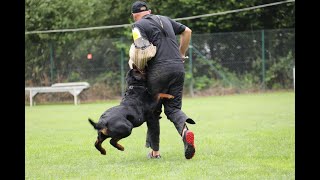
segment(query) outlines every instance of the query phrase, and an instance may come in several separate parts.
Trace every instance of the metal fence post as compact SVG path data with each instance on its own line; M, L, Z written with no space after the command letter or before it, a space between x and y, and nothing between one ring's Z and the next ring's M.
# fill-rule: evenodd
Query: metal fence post
M189 53L189 72L191 77L190 80L190 87L189 85L190 96L192 97L194 96L193 83L193 73L192 68L193 70L192 66L192 62L193 64L192 59L192 47L193 49L192 42L192 35L190 38Z
M295 67L293 67L293 83L294 93L295 91Z
M121 60L120 64L121 78L121 95L123 98L124 94L124 64L123 66L124 60L124 49L125 48L121 47ZM121 43L123 43L123 39L121 36Z
M53 47L52 42L49 42L50 54L50 76L51 74L50 79L51 84L53 84L53 74L54 76L53 71L54 67L53 58Z
M263 90L265 90L265 39L264 34L265 36L264 30L261 31L261 35L262 51L262 82Z

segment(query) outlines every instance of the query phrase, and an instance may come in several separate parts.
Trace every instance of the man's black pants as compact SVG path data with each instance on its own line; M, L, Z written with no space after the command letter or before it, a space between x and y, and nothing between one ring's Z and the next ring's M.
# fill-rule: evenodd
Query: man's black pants
M148 86L149 91L152 95L156 95L158 93L166 93L174 96L174 99L162 99L159 103L155 112L156 117L160 117L162 105L164 106L164 112L168 119L173 122L179 134L181 135L186 121L188 118L185 113L181 111L182 104L182 100L184 81L185 74L183 65L177 64L179 65L172 65L168 67L163 67L155 68L147 72ZM157 152L159 149L159 139L160 131L159 118L155 122L151 122L146 119L148 128L147 132L146 147L150 147Z

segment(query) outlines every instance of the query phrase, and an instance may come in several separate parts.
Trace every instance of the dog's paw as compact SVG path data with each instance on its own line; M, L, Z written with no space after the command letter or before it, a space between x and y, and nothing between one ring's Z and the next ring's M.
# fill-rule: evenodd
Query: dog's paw
M122 145L118 144L117 145L117 149L121 151L124 151L124 147Z
M106 155L106 153L105 149L101 149L100 151L102 155Z

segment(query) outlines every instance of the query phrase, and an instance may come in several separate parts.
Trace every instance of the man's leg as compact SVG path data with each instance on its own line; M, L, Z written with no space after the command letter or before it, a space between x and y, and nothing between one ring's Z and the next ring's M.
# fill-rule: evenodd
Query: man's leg
M160 140L159 135L160 137L160 125L159 123L160 115L162 111L162 100L160 100L154 112L154 117L152 118L148 118L147 123L146 148L147 147L151 147L152 151L148 155L148 157L155 158L153 157L159 158L160 156L159 146ZM162 70L161 72L159 68L155 70L147 73L148 77L147 79L148 81L148 88L153 98L154 97L159 93L165 91L165 86L168 84L163 82L163 75ZM156 120L151 120L155 117Z
M154 113L154 115L147 118L147 128L146 145L144 145L148 148L150 147L152 150L151 154L152 156L156 156L160 155L159 149L160 137L159 139L160 133L160 126L159 122L160 118L162 104L160 102L157 107L157 109Z
M187 125L186 127L186 122L193 124L195 124L195 122L190 118L182 111L181 112L182 102L182 98L184 79L184 72L181 72L176 74L176 78L170 85L170 87L167 93L173 95L175 98L171 100L166 100L166 98L163 102L165 111L165 113L168 119L173 122L184 143L185 151L185 155L186 159L190 159L194 156L195 152L194 137L194 133L188 129Z
M173 75L172 76L176 78L174 79L173 79L169 85L170 88L168 89L167 93L173 95L175 99L163 99L164 111L168 119L172 121L174 124L178 132L181 136L183 135L183 131L186 127L185 123L187 122L191 124L195 124L195 122L190 118L182 111L181 112L182 104L183 87L184 83L184 72L177 72Z

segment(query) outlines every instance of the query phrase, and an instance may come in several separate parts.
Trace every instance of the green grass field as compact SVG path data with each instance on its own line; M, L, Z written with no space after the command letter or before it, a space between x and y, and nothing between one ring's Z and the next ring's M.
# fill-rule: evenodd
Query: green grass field
M88 116L96 121L106 109L119 104L119 101L114 101L92 104L82 104L75 107L72 103L63 105L40 105L32 107L26 106L25 111L26 122L25 131L25 179L118 179L237 179L295 179L295 96L293 92L276 92L278 93L248 94L208 97L184 98L182 110L196 121L197 125L188 125L195 134L196 153L193 159L189 160L184 159L183 145L181 138L171 122L163 115L161 121L160 148L162 159L147 159L146 156L149 149L145 148L146 124L134 129L129 137L118 142L125 147L125 151L119 151L111 146L108 139L102 145L107 151L107 155L103 156L95 149L94 144L97 134L88 121Z

